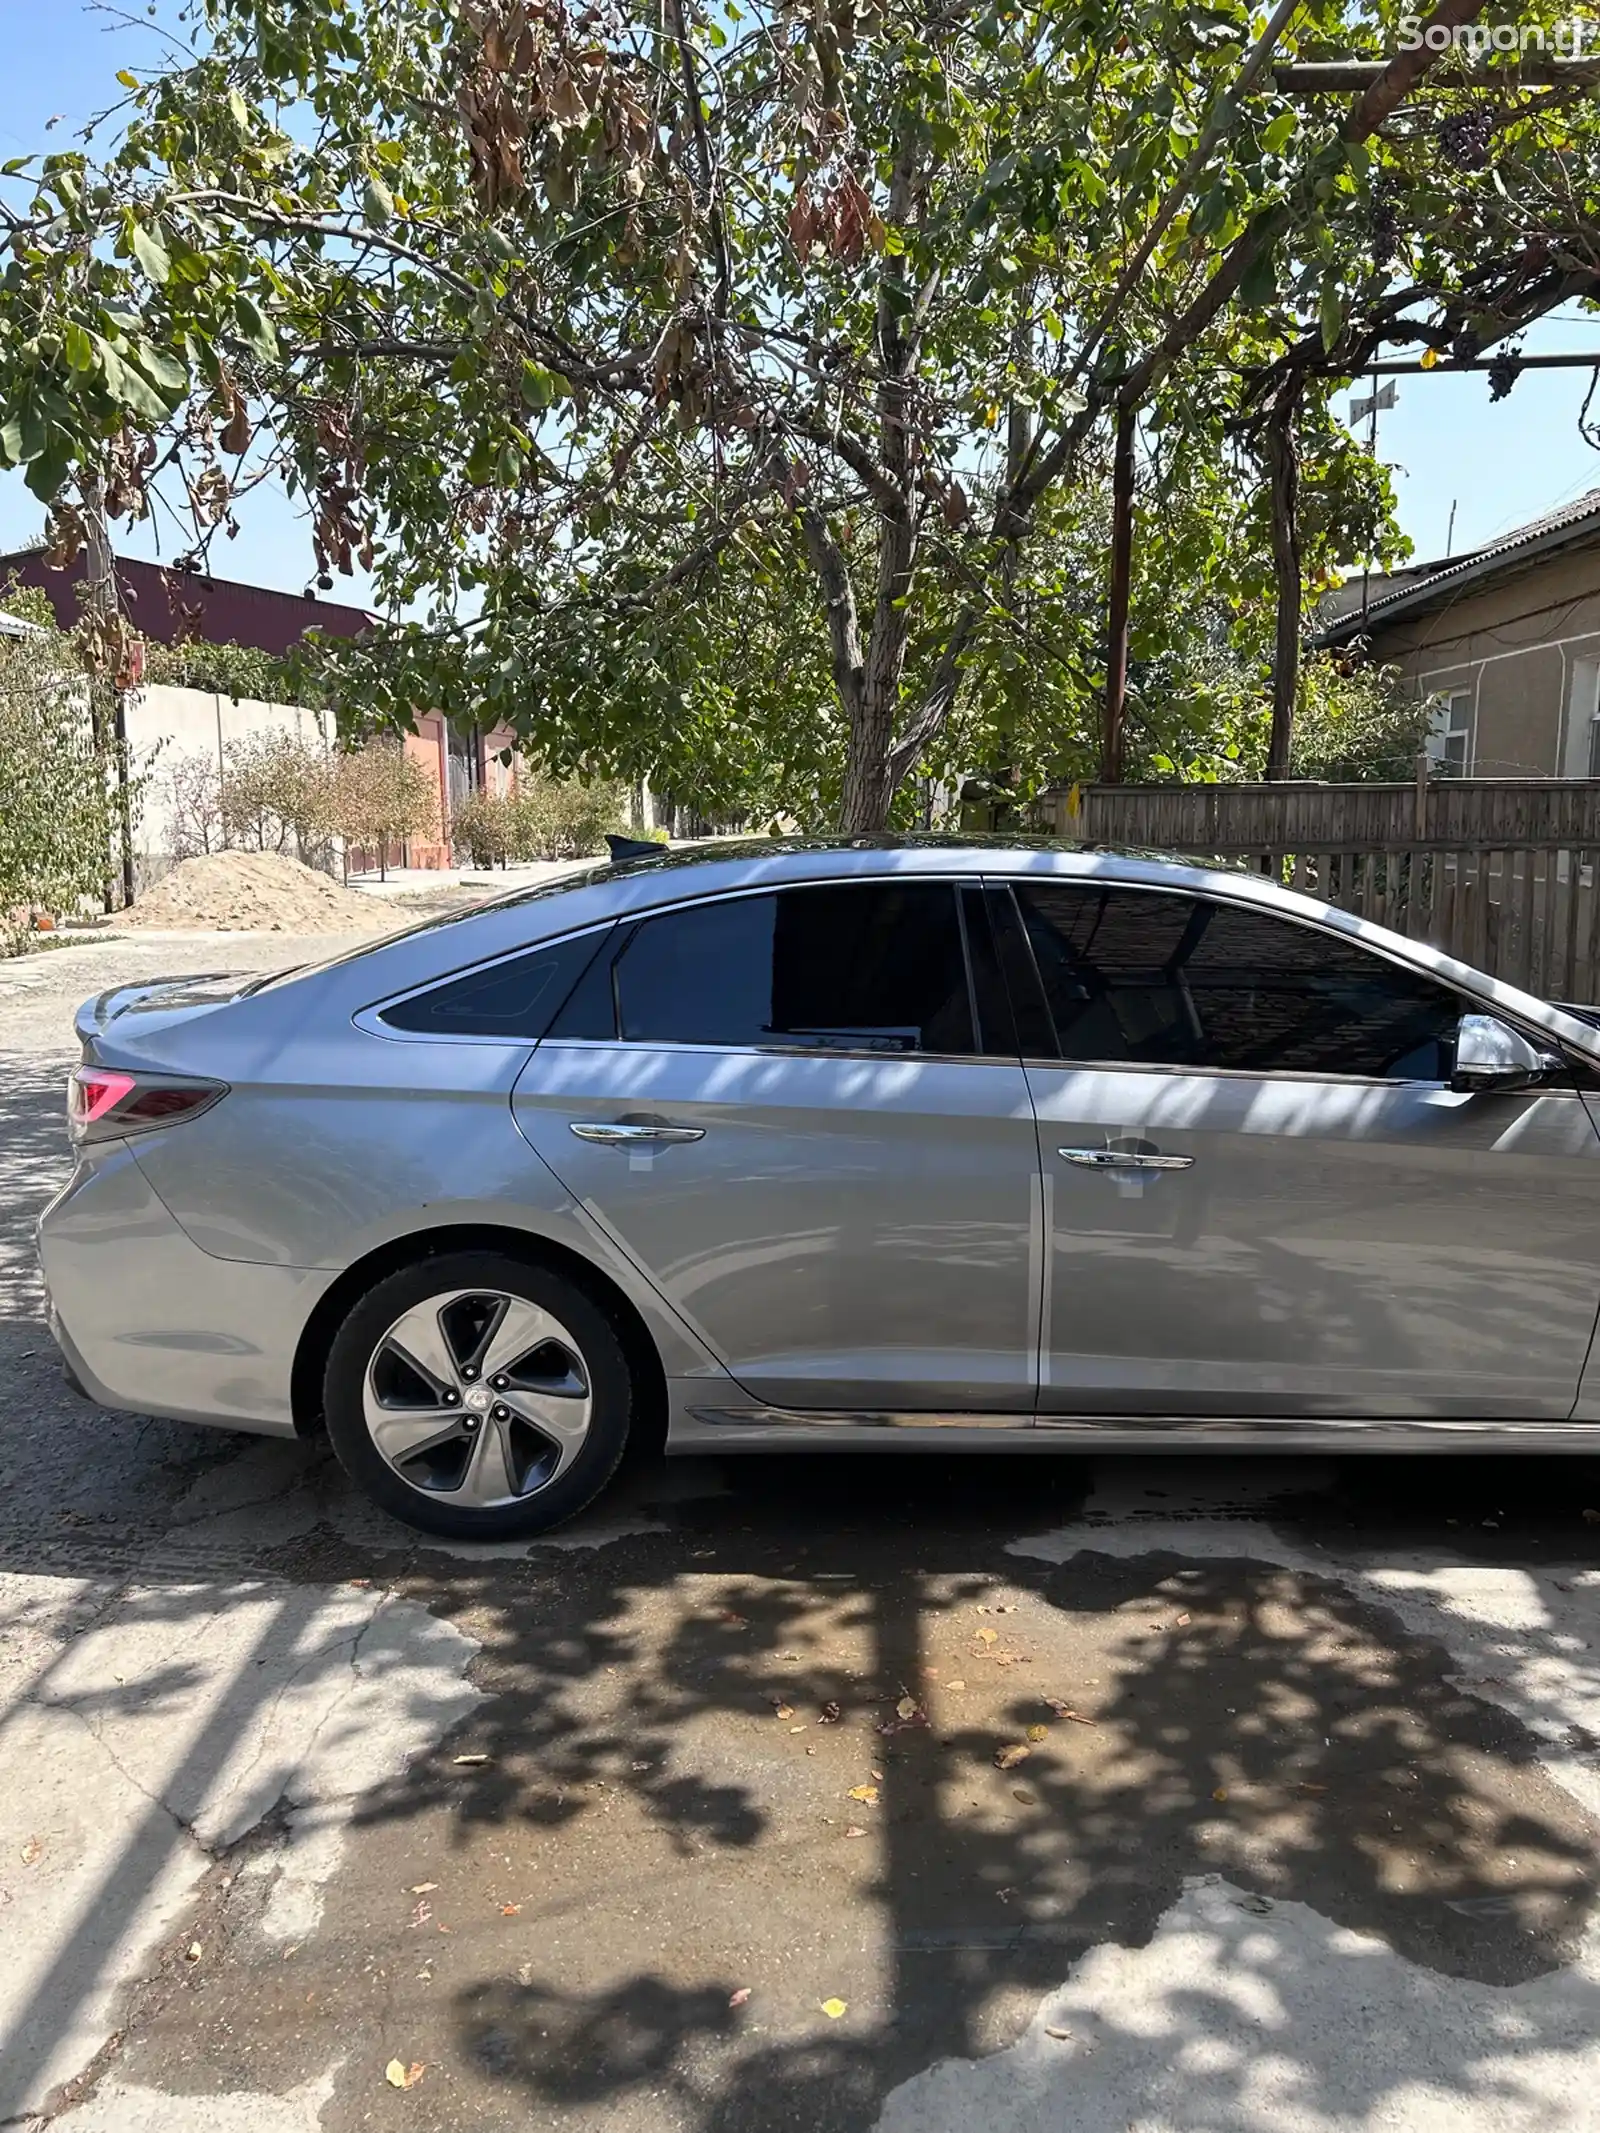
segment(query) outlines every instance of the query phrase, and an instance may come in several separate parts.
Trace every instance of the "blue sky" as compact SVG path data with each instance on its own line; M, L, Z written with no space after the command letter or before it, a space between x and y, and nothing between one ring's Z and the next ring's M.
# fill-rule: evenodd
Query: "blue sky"
M1479 544L1591 486L1600 486L1600 456L1581 440L1575 423L1590 375L1588 371L1525 373L1507 400L1491 406L1483 375L1434 374L1399 380L1399 406L1380 417L1379 451L1394 467L1401 525L1423 556L1443 555L1452 502L1456 505L1454 552ZM62 140L116 97L115 71L154 63L161 45L138 0L126 10L92 9L78 0L0 0L0 160ZM312 574L310 543L304 521L284 494L261 489L248 502L237 541L216 546L213 567L221 574L299 592ZM38 536L43 514L15 476L0 476L0 549ZM1526 341L1528 352L1600 349L1600 319L1576 316L1544 323ZM337 580L330 598L365 604L368 585L360 578ZM157 554L151 528L118 536L127 552ZM56 113L63 119L49 136L44 125Z

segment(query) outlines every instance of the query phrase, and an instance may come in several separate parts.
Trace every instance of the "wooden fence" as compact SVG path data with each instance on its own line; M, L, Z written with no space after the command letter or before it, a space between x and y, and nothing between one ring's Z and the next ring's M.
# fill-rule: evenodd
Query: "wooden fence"
M1600 994L1600 780L1427 779L1401 785L1214 785L1090 787L1051 799L1055 829L1066 838L1158 850L1204 861L1245 862L1290 885L1447 952L1540 996L1594 1005Z

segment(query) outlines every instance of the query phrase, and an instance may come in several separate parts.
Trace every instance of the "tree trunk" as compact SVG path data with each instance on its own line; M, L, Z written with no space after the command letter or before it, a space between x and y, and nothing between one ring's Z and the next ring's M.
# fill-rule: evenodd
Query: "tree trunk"
M1271 537L1276 593L1276 626L1272 681L1272 711L1266 777L1273 781L1290 778L1295 714L1298 694L1302 608L1302 570L1297 520L1298 462L1293 426L1300 399L1297 390L1284 392L1266 425L1265 444L1270 483Z
M1111 570L1108 606L1108 635L1102 755L1099 774L1101 783L1118 784L1124 780L1124 733L1134 497L1136 410L1126 403L1118 407L1113 464L1113 506Z

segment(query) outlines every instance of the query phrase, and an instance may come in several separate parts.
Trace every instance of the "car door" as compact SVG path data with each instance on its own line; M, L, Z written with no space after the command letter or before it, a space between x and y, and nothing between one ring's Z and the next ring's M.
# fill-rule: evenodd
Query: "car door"
M1463 997L1338 931L1253 905L1138 886L1043 878L1014 884L1015 910L1001 917L1041 1136L1047 1250L1040 1418L1089 1413L1316 1417L1564 1417L1571 1411L1600 1301L1600 1138L1573 1086L1506 1094L1456 1094L1447 1082Z
M941 880L830 882L691 902L623 927L532 1056L514 1091L514 1118L533 1149L757 1400L790 1410L1031 1417L1036 1382L1038 1157L1032 1110L1014 1041L992 1026L994 976L981 894Z

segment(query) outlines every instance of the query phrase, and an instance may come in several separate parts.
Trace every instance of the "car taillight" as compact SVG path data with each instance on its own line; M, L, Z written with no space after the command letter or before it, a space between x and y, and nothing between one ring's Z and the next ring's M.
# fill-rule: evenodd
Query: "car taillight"
M227 1093L225 1084L84 1065L69 1078L68 1101L69 1131L76 1142L113 1138L174 1123L208 1109Z

